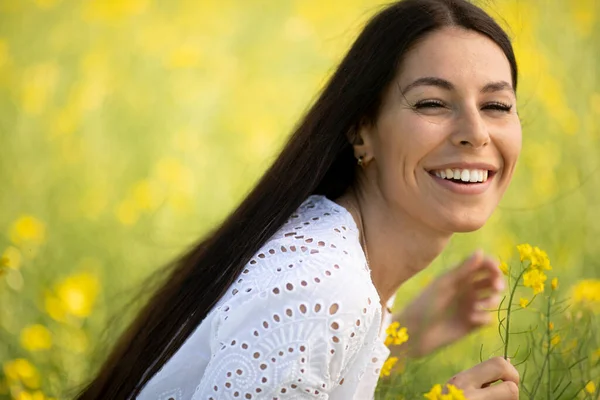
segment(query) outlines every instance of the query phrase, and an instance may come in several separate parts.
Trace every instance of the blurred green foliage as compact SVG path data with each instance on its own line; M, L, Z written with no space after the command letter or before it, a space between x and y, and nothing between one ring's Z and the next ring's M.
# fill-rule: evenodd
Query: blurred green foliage
M104 331L112 316L125 305L144 278L225 217L259 178L369 16L382 7L368 0L293 0L279 1L249 0L119 0L0 0L0 351L0 398L37 399L59 396L88 376L128 318ZM508 261L515 256L514 245L527 241L548 251L565 297L581 279L600 279L600 106L600 1L504 0L482 4L511 33L520 67L519 108L524 134L523 151L513 184L490 222L479 232L457 236L432 267L401 288L396 306L401 307L440 271L453 265L477 247ZM482 342L489 357L499 340L494 326L438 353L426 362L408 365L396 394L415 395L478 362ZM584 351L594 352L593 342Z

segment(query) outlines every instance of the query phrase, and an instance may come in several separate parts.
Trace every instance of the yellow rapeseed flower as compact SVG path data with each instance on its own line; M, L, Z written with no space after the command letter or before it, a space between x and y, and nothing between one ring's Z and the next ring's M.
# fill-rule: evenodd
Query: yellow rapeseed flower
M398 359L397 357L389 357L384 363L381 369L381 371L380 376L381 376L385 377L390 375L391 374L391 370L394 366L397 363Z
M543 272L537 269L531 269L523 274L524 286L533 288L533 293L536 294L542 293L544 290L544 282L546 281L547 277Z
M448 394L453 397L451 397L447 400L467 400L464 394L463 390L459 389L453 385L452 384L448 384L446 385L447 387L449 392Z
M424 395L425 398L431 400L467 400L465 396L464 397L464 392L453 385L449 384L446 385L447 390L447 394L442 394L442 386L439 384L435 384L432 388L428 393Z
M556 334L551 339L551 345L554 346L558 345L561 341L561 339L560 335Z
M509 270L508 266L506 262L501 262L499 266L499 268L504 275L508 276L509 272Z
M550 331L554 330L554 324L553 322L549 322L548 327Z
M526 243L527 244L523 244L517 245L517 249L520 255L520 261L523 261L530 260L533 252L533 249L531 245Z
M67 315L83 318L89 316L94 305L100 288L100 284L96 275L88 272L82 272L70 276L59 282L55 287L54 292L48 291L45 296L45 308L48 314L55 320L61 322L65 322Z
M424 397L429 400L438 400L442 394L442 386L439 384L435 384L428 393L425 394Z
M68 277L58 284L56 290L57 296L67 312L75 316L83 318L89 316L99 291L99 282L97 276L91 273L83 272Z
M20 337L21 346L25 349L29 351L33 351L44 350L49 349L52 345L52 337L50 331L44 326L39 324L36 324L25 327L21 332Z
M593 280L583 280L577 283L573 288L573 301L580 304L591 307L592 310L600 312L600 280Z
M12 242L18 245L23 243L42 244L45 240L45 235L46 231L45 224L36 218L30 215L23 215L14 222L10 230L10 238Z
M551 286L552 290L556 290L558 287L558 278L554 277L556 278L553 278L551 282Z
M519 303L522 308L526 308L527 307L529 303L528 299L524 298L520 298Z
M21 391L15 398L15 400L49 400L49 398L46 398L44 394L40 391L39 390L32 393L30 393L26 391Z
M395 321L386 329L386 338L384 342L385 346L394 345L400 345L408 341L409 337L406 327L400 328L399 322Z
M30 389L35 389L39 388L40 382L40 378L37 370L27 359L19 358L3 363L3 372L9 382L21 382Z
M585 391L590 394L592 394L596 392L596 387L594 382L593 381L589 381L586 385L585 387Z
M550 270L552 269L547 253L537 247L534 247L532 252L531 259L531 267L540 269L545 270Z
M22 256L20 250L13 246L10 246L6 248L1 257L0 266L5 266L14 269L20 269L22 261Z
M531 245L526 243L517 246L520 255L520 259L522 262L526 261L530 261L529 268L533 269L548 270L552 269L547 253L536 246L532 247Z

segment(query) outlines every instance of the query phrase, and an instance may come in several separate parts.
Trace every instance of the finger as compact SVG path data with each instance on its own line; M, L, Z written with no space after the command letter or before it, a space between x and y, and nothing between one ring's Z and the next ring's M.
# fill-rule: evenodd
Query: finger
M505 288L504 279L500 278L490 277L486 277L481 279L476 280L471 283L472 289L479 293L479 297L483 297L484 293L492 294L502 292Z
M472 280L477 283L484 283L488 282L491 283L490 287L496 291L503 291L506 286L504 277L498 266L500 264L495 260L487 257L482 260L474 274L475 278Z
M506 360L502 357L494 357L479 364L470 369L454 377L464 383L461 387L467 387L466 385L477 388L481 388L484 384L494 382L499 380L512 382L518 385L519 383L519 375L517 370Z
M456 274L454 274L456 280L462 281L471 277L484 258L482 250L476 250L473 254L460 265L456 270Z
M519 398L519 390L517 384L511 381L505 381L488 387L483 389L476 390L469 394L469 400L476 400L483 399L487 400L491 399L498 400L513 400Z
M503 275L499 267L500 263L498 260L489 256L485 256L481 261L478 267L477 272L479 274L489 275L494 276L498 276Z
M470 322L472 326L476 327L488 325L493 321L493 317L491 313L487 311L475 311L470 314L469 318L469 322Z
M493 310L497 309L500 302L500 297L498 294L494 294L490 296L482 299L477 300L477 301L474 306L476 310L482 311L487 310Z

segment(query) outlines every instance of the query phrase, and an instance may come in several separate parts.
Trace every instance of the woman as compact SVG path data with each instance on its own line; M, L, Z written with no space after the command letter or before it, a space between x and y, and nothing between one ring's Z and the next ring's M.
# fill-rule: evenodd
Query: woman
M80 399L270 399L275 398L372 399L381 366L391 352L421 356L458 339L490 321L486 309L495 305L503 284L495 262L479 253L437 280L403 312L392 316L384 308L402 283L430 264L443 249L454 232L473 231L483 226L509 185L521 146L521 131L516 105L517 66L510 41L500 27L480 9L463 0L406 0L387 7L368 23L273 165L244 201L220 227L176 262L174 269L119 342L97 376L80 395ZM449 381L462 389L468 399L518 399L518 374L508 361L495 357L455 376ZM381 335L392 319L407 327L411 338L405 345L387 349Z

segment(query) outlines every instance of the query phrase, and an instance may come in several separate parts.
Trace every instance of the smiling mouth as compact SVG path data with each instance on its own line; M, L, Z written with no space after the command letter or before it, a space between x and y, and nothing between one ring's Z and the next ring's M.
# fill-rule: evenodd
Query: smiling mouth
M452 168L454 169L446 168L448 169L433 170L427 171L430 175L453 182L458 184L469 185L484 183L489 179L493 177L496 173L495 171L484 169L468 169Z

